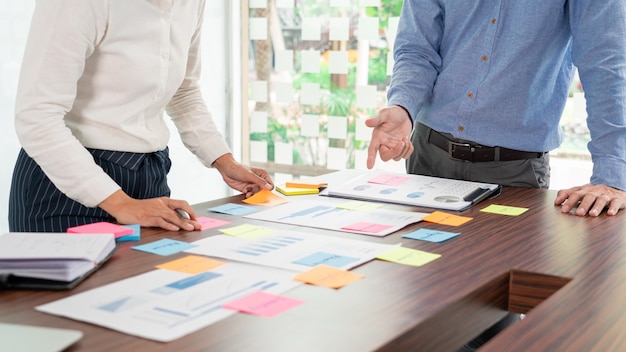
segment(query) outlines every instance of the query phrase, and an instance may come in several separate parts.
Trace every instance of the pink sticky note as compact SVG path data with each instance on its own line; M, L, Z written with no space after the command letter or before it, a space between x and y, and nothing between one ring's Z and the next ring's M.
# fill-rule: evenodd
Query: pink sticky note
M360 222L346 226L341 228L348 231L357 231L371 233L377 233L388 229L392 227L393 226L388 225L371 223L365 222Z
M98 233L113 233L115 238L121 237L126 235L133 234L134 230L131 228L107 222L97 222L94 223L72 227L67 229L67 233L81 234Z
M392 175L387 174L383 174L376 177L368 181L368 183L372 183L393 186L397 186L409 180L410 178L408 177Z
M294 299L288 297L271 294L261 291L256 292L241 298L224 304L222 307L248 313L268 317L272 317L303 303L303 301Z
M217 227L228 224L230 224L230 222L223 220L206 217L197 217L197 221L202 224L201 230L204 230Z

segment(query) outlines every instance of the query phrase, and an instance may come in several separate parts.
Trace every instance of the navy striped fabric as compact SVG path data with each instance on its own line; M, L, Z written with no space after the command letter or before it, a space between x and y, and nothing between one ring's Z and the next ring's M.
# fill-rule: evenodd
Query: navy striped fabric
M23 149L19 153L14 170L9 200L9 232L64 232L70 227L102 221L116 222L112 216L98 207L89 208L69 198L57 189L44 173L36 162L25 153ZM164 150L146 154L89 149L96 163L131 197L137 199L145 199L171 195L167 183L167 175L171 166L168 148Z

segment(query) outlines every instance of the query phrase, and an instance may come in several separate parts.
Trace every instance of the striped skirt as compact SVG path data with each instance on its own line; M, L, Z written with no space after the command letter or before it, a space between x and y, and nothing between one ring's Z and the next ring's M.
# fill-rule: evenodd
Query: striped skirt
M69 198L55 187L36 162L22 149L19 153L14 169L9 200L9 232L64 232L70 227L102 221L116 222L112 216L98 207L87 207ZM168 148L152 153L136 153L89 149L96 163L131 197L137 199L145 199L171 195L167 182L167 175L171 166Z

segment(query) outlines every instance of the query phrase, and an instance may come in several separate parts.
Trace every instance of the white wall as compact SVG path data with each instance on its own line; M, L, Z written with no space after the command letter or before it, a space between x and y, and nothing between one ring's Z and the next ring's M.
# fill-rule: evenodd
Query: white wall
M14 162L20 147L14 132L14 103L20 64L35 0L0 0L0 162L2 166L0 170L0 233L8 232L8 198ZM230 54L226 48L228 41L226 28L229 24L228 0L219 1L209 0L206 4L203 39L203 94L218 126L226 132L228 104L226 84L229 73L224 69ZM173 165L169 180L173 198L185 199L192 204L229 195L230 191L224 184L217 170L204 168L189 151L185 149L171 124L172 135L170 146ZM240 139L236 137L236 143L240 143Z

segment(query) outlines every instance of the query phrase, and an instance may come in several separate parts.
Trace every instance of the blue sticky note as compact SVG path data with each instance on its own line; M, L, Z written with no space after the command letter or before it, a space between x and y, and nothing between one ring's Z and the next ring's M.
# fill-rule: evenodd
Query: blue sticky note
M232 203L228 203L217 207L210 208L207 210L214 212L227 214L232 215L241 216L249 214L257 211L257 209L253 207L246 206Z
M196 247L198 246L185 242L168 239L160 239L162 240L155 241L151 243L146 244L132 247L133 249L150 253L166 256L180 252L190 248Z
M431 242L442 242L457 236L461 233L457 233L428 229L422 228L413 232L406 234L401 237L407 238L426 241Z
M314 267L318 265L323 264L335 267L340 268L350 263L358 260L358 258L348 257L330 253L322 252L318 252L313 254L293 262L293 263L298 264Z
M141 228L139 224L133 224L131 225L124 225L124 227L129 228L133 230L133 233L128 235L123 236L116 238L116 241L119 242L132 241L136 241L140 240L140 228Z

